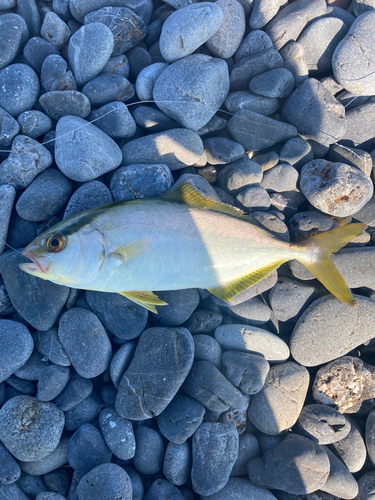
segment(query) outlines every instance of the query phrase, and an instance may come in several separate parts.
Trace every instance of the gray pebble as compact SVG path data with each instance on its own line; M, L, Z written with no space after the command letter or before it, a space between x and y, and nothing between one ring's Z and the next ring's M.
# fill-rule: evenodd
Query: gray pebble
M30 36L35 36L39 34L41 25L41 20L39 10L35 0L17 0L17 8L18 12L25 20L29 30Z
M0 483L0 494L4 499L9 498L13 500L29 500L29 498L31 498L26 496L18 485L18 484L13 483L15 484L5 485L1 485Z
M146 165L140 164L121 167L116 170L110 181L110 188L115 201L123 201L137 199L158 197L171 189L173 182L173 178L170 170L167 165L161 164Z
M48 116L41 112L36 110L30 110L22 113L18 116L17 120L20 125L20 129L21 133L34 139L49 132L53 128L51 119Z
M248 325L259 326L260 327L269 321L271 317L271 309L265 304L263 300L257 297L254 297L241 303L236 305L229 305L226 310L230 315L241 321L246 318Z
M190 332L184 328L175 328L153 327L145 330L140 338L133 358L120 383L116 403L116 410L121 416L135 420L144 420L160 414L167 406L183 383L192 365L194 346Z
M173 128L178 128L179 124L174 120L158 109L155 109L148 106L138 106L133 112L133 116L136 124L150 133L156 133Z
M68 51L69 63L77 82L78 86L82 86L93 78L98 75L108 61L112 53L114 45L114 38L110 29L102 23L93 23L81 27L77 32L72 35L69 41L69 49Z
M371 156L368 152L357 148L351 148L338 144L333 144L330 148L328 155L328 160L334 162L344 163L358 168L363 172L369 176L371 175L373 164Z
M375 103L369 102L349 110L346 114L347 128L340 142L342 145L350 147L356 147L370 151L375 148L375 139L371 131L374 127L375 119L374 108L375 110Z
M20 248L24 247L37 237L38 233L37 232L40 223L27 221L18 216L18 214L14 211L11 216L9 228L8 230L7 241L12 247L16 248ZM0 311L2 310L0 306Z
M157 62L150 65L141 70L137 77L135 87L136 93L139 99L143 101L148 101L153 100L153 89L156 81L165 69L169 66L168 63Z
M238 324L232 324L230 325L220 325L215 331L215 338L224 349L232 350L236 350L244 352L249 352L263 356L268 362L282 362L289 358L289 349L286 343L277 336L265 330L256 327Z
M253 93L267 97L274 98L285 98L289 96L293 90L295 83L293 74L288 70L284 68L276 68L256 76L250 80L249 88Z
M276 497L270 492L263 488L259 488L255 486L248 480L244 478L239 478L230 478L224 488L214 494L207 496L201 495L202 500L226 500L230 498L238 500L248 500L252 498L259 500L275 500Z
M109 57L110 58L100 73L103 74L109 73L112 74L117 74L126 78L128 78L129 74L129 63L126 55L122 54L118 56Z
M259 164L249 159L246 156L231 163L223 168L220 172L218 178L221 187L232 194L236 194L243 190L246 187L253 185L257 185L262 181L263 173Z
M127 342L120 347L118 351L114 354L110 366L110 376L114 386L118 389L121 379L123 375L129 366L134 354L136 346L136 342Z
M4 109L0 108L0 147L5 147L10 146L14 137L19 133L20 127L17 121L7 112Z
M264 27L277 13L282 3L278 0L255 0L254 3L249 22L251 29L259 29Z
M69 410L79 404L88 397L91 393L93 389L93 383L89 379L81 377L78 373L73 370L69 381L67 385L60 395L55 399L55 402L58 407L65 412Z
M222 350L220 344L212 337L209 335L199 334L193 336L194 343L195 347L194 354L194 361L201 361L203 360L208 361L213 364L216 368L221 369L222 361L221 362L222 354Z
M175 326L180 325L186 321L191 315L198 305L200 299L198 289L184 289L182 290L174 290L158 292L158 297L167 303L167 305L156 307L157 311L157 316L153 313L152 313L155 318L159 320L162 325L167 326Z
M371 471L367 472L360 477L358 481L359 491L358 497L362 500L373 500L374 496L375 477L375 473L372 469Z
M71 33L69 28L67 24L54 12L50 11L45 15L40 31L41 36L53 45L59 50L66 44L70 37Z
M30 66L38 73L40 73L44 61L49 55L54 54L60 54L56 47L46 40L38 36L29 39L24 48L23 53L25 59Z
M34 396L35 394L35 386L33 382L19 378L15 375L12 375L6 379L6 384L19 391L20 393Z
M275 316L281 322L294 321L299 318L302 313L317 297L317 291L315 287L286 277L281 277L271 291L269 297L270 304Z
M373 185L368 176L355 167L342 163L333 163L326 160L318 159L308 163L302 168L301 175L300 186L303 193L311 204L319 210L330 215L341 217L352 215L359 211L370 199L373 193Z
M44 61L41 70L40 80L43 88L46 92L57 91L77 90L77 84L73 74L64 58L56 54L50 54Z
M98 417L102 406L102 401L100 397L93 391L89 396L69 410L65 412L65 428L69 431L73 431L78 429L82 425L91 422Z
M33 340L26 326L14 321L6 319L0 319L0 336L2 348L0 354L0 382L4 381L18 369L26 363L32 352L33 348Z
M118 294L90 291L86 291L86 298L89 305L107 329L117 337L127 341L139 337L146 325L148 316L147 310L141 306Z
M367 455L366 446L359 425L353 418L346 414L346 418L349 422L351 426L349 434L338 442L331 444L330 448L345 464L350 472L353 473L360 471L365 463Z
M43 369L50 364L48 360L42 356L39 352L34 351L24 365L15 372L16 376L22 379L30 381L34 381L38 380L40 376ZM20 388L17 383L16 389Z
M211 332L221 324L223 318L219 311L214 311L206 309L196 309L187 321L184 326L193 334L203 334Z
M267 190L277 192L293 191L293 190L297 189L297 183L299 175L297 170L293 167L287 163L279 163L278 165L268 170L264 173L263 178L261 182L261 187Z
M86 423L81 426L71 437L68 449L68 461L70 466L77 472L81 474L86 474L96 467L100 465L109 463L113 455L105 443L100 431L94 426L92 424Z
M45 367L42 371L39 378L37 388L37 399L41 401L51 401L60 394L67 384L69 380L70 376L70 372L69 367L64 366L60 366L52 364L52 365Z
M64 219L86 210L92 209L105 204L111 203L113 199L110 191L105 184L97 180L92 180L94 181L87 182L81 185L73 194L70 198L64 213Z
M323 491L333 495L338 495L342 499L353 499L357 497L358 491L358 483L350 473L347 468L340 459L336 457L328 447L324 447L329 459L330 465L330 472L326 483L319 488Z
M313 160L314 158L311 146L307 141L302 138L298 136L288 140L283 146L282 150L280 152L280 161L288 163L298 170L305 164Z
M179 489L169 482L163 479L156 479L151 485L149 489L144 496L144 500L162 500L166 499L171 500L183 500L183 497Z
M247 471L247 463L253 458L259 457L260 455L259 443L257 439L253 434L244 433L239 436L239 445L238 456L234 464L232 469L231 476L242 476L246 475Z
M111 102L98 109L93 110L90 115L90 121L93 121L95 125L112 138L117 139L132 137L136 131L136 124L126 105L122 102Z
M269 70L277 68L282 68L284 65L283 60L279 53L271 47L269 50L259 52L243 57L236 62L230 74L230 87L231 91L242 90L248 90L248 86L251 79Z
M8 229L12 210L16 194L14 187L10 185L1 185L0 188L0 254L4 251L7 238Z
M3 49L0 58L0 69L4 68L12 62L22 49L29 37L29 32L25 21L20 15L13 13L6 13L1 16L0 21L0 42Z
M289 219L288 224L289 230L293 241L297 242L302 241L315 234L323 232L338 227L337 224L333 218L320 212L310 210L312 211L307 211L299 212Z
M59 442L64 425L64 414L57 406L52 403L41 402L31 396L23 395L12 398L3 405L0 411L0 438L2 442L6 447L18 460L29 461L41 459L45 457L55 449Z
M235 63L236 62L247 56L253 55L273 48L272 42L268 35L262 30L251 30L249 34L243 39L237 51L234 56Z
M18 480L21 474L21 470L18 464L9 451L0 443L0 485L8 485L12 484Z
M280 54L283 59L285 68L289 70L293 74L295 82L296 88L309 77L309 71L305 60L304 49L302 45L297 42L291 42L285 46L280 50Z
M69 357L73 366L80 375L86 378L92 378L98 376L106 370L110 363L112 351L110 342L103 326L96 315L90 312L80 308L73 308L64 313L60 320L58 333L59 338Z
M92 79L82 88L82 92L89 100L92 107L99 107L114 101L124 102L128 100L134 96L134 88L126 78L120 75L107 73L109 74L101 74Z
M257 162L261 167L263 172L264 172L275 166L279 161L279 155L274 151L270 151L268 152L263 154L259 154L252 157L252 160ZM288 140L286 144L289 142Z
M65 116L58 121L56 128L55 159L57 165L62 172L69 178L81 182L85 182L93 179L118 167L122 160L121 150L113 140L98 128L81 118L73 116ZM77 144L76 137L77 132L81 141Z
M118 415L114 408L109 407L102 410L99 416L99 421L100 429L109 448L115 456L122 460L129 460L134 456L136 447L134 434L133 432L133 428L130 421Z
M250 187L242 191L236 195L236 199L243 207L248 208L252 210L265 210L271 206L270 198L267 192L263 187L258 186L256 187Z
M28 474L39 476L40 475L46 474L55 470L67 463L67 458L68 448L70 437L66 436L61 438L56 448L44 458L37 460L24 462L20 462L20 466L22 470Z
M310 404L303 408L299 416L294 430L299 434L306 436L322 445L339 442L349 434L351 427L350 423L345 416L341 414L333 408L325 405L317 404Z
M65 204L69 198L73 187L72 182L59 171L55 169L48 169L38 175L35 179L22 194L16 205L16 209L19 216L26 220L33 221L43 221L56 214Z
M17 63L8 66L0 70L0 85L3 91L0 95L0 106L12 116L16 118L19 114L32 108L36 102L39 94L39 89L40 89L38 77L33 69L26 65Z
M47 115L54 120L58 120L67 115L77 116L81 118L87 117L90 113L91 107L89 99L82 93L75 90L68 90L62 91L58 90L54 90L41 95L39 102Z
M203 140L207 158L207 162L213 165L220 165L234 162L240 159L244 156L245 152L244 148L239 144L231 140L224 137L210 137Z
M272 115L275 112L281 107L281 103L280 99L262 96L253 93L247 90L239 90L241 91L230 92L225 101L225 105L229 112L234 114L241 109L247 109L266 116Z
M76 491L77 500L85 500L90 497L93 500L100 500L104 498L111 500L117 499L120 500L132 500L132 486L130 478L120 465L104 463L106 464L99 465L85 474L79 482Z
M140 476L135 470L133 467L128 466L124 466L122 467L128 475L131 481L132 485L133 499L131 500L143 500L144 496L144 488L142 480Z
M266 378L270 368L269 363L263 358L257 355L236 351L226 351L223 355L223 374L233 385L237 387L246 394L253 395L258 393L262 388L265 383Z
M84 19L84 24L88 25L92 23L102 23L110 29L114 38L114 44L112 56L118 56L128 51L139 43L146 37L148 32L144 21L135 13L129 4L130 9L125 6L118 7L110 6L106 6L98 10L95 10L87 14Z
M133 464L137 471L142 474L149 475L155 474L162 469L165 451L163 441L158 432L151 428L143 426L145 427L140 427L135 430L136 450L133 459Z
M329 145L336 142L344 136L347 125L345 117L345 109L319 81L313 78L308 78L293 92L283 106L282 111L283 118L294 125L298 130L298 132L306 138L312 139L324 145Z
M167 446L164 459L163 472L167 480L173 484L179 486L184 484L188 481L191 469L191 448L189 442L187 441L180 444L177 444L169 442Z
M215 423L207 423L202 423L194 435L192 443L192 452L193 464L191 474L192 483L194 491L201 495L211 495L222 489L229 479L230 473L238 455L239 438L235 426L231 424ZM209 469L207 466L208 462L210 465Z
M60 366L70 366L71 363L68 357L66 352L58 338L57 329L56 327L52 327L52 328L48 330L43 332L39 331L34 332L34 340L36 349L44 356L53 363Z
M199 159L203 152L204 148L203 143L198 134L188 129L180 128L182 129L173 129L139 138L130 141L122 147L123 160L123 164L127 165L138 164L165 164L173 171L195 164Z

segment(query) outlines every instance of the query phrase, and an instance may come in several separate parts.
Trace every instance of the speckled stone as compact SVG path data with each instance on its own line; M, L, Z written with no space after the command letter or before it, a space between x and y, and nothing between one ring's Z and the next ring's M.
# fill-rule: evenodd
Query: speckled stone
M16 118L19 114L32 108L37 100L39 93L40 87L38 78L35 72L31 67L24 64L17 63L17 64L10 65L0 70L0 86L3 91L0 95L0 106L12 116Z
M110 191L105 184L97 180L93 180L82 184L73 194L70 198L64 213L64 219L86 210L94 208L112 202L113 198Z
M163 472L165 476L172 484L180 486L186 483L189 478L191 467L191 447L189 442L185 441L185 443L177 444L169 442L166 449L165 458L164 456Z
M309 72L304 56L304 49L300 43L296 42L289 43L280 50L280 54L283 59L285 68L289 70L293 74L295 81L296 88L309 77Z
M55 449L45 457L39 460L23 462L21 460L20 465L21 469L28 474L35 475L43 475L53 471L57 469L67 463L67 458L68 446L70 438L67 436L62 437L59 443Z
M13 13L6 13L1 16L0 23L0 43L3 48L0 58L0 68L2 69L11 63L22 49L24 45L27 41L29 36L29 32L25 20L20 15Z
M69 39L71 34L70 30L67 24L54 12L50 11L45 15L40 31L41 36L53 45L59 50L62 49Z
M111 102L91 112L89 120L94 122L94 124L113 139L121 139L134 136L136 129L136 124L126 105L122 102Z
M233 114L242 109L247 109L266 116L272 115L274 113L281 107L282 102L280 99L267 97L255 94L252 92L245 90L234 91L229 93L225 101L225 105L228 111Z
M134 456L136 447L133 429L130 421L118 415L114 408L108 407L101 411L99 418L99 426L107 445L116 457L122 460L129 460Z
M220 345L214 338L209 335L198 334L193 336L194 343L195 347L194 354L194 360L197 361L205 360L210 362L217 368L221 371L222 361L222 350Z
M236 62L230 74L230 87L231 91L242 90L248 90L248 86L251 79L269 70L277 68L282 68L284 65L283 60L279 53L271 47L270 49L243 57Z
M26 362L32 353L34 342L26 326L15 321L4 319L0 319L0 332L1 346L2 346L0 354L0 382L4 381Z
M303 408L298 418L295 428L295 432L310 438L322 445L334 443L342 440L350 433L351 425L344 415L340 414L337 410L328 406L316 404L310 404Z
M135 430L136 450L133 460L133 465L139 473L147 475L155 474L161 470L163 466L163 462L165 451L163 441L159 433L154 429L144 426L145 427L140 427Z

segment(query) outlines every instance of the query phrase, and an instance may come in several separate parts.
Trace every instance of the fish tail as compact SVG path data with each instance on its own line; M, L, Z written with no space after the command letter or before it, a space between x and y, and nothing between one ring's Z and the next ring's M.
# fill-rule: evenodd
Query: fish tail
M355 223L336 228L326 232L312 236L299 245L299 248L306 250L297 257L296 257L335 297L347 304L352 306L356 303L348 286L343 278L331 260L332 254L340 249L346 244L356 237L362 235L367 226L361 223Z

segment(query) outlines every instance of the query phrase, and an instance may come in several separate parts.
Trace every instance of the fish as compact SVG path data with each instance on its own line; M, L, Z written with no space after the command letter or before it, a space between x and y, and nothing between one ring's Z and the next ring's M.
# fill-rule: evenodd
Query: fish
M21 253L32 261L20 264L22 270L34 276L73 288L120 294L153 312L157 312L156 306L167 305L153 292L195 288L205 289L224 301L229 302L237 295L266 277L284 263L296 258L338 299L351 306L356 304L349 288L331 260L332 255L350 241L364 232L367 226L361 223L348 224L313 236L299 243L290 243L282 241L260 226L243 211L230 205L213 200L200 192L190 180L176 186L158 198L138 199L111 203L76 214L49 228L28 245Z

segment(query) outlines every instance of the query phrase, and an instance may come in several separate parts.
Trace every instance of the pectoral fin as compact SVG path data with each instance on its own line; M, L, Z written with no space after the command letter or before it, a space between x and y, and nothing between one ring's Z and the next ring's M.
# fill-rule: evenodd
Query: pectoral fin
M142 292L133 291L131 292L118 292L118 293L132 301L144 307L150 311L157 314L156 305L167 305L167 303L161 300L157 295L152 292L148 292L140 291Z
M224 301L229 302L237 295L241 292L249 288L268 276L270 274L286 261L286 259L284 259L273 263L269 265L233 281L230 282L220 287L208 289L208 291L220 299Z
M111 253L109 257L115 257L124 261L126 261L140 257L149 247L152 242L152 238L145 238L141 239L135 240L121 246Z

